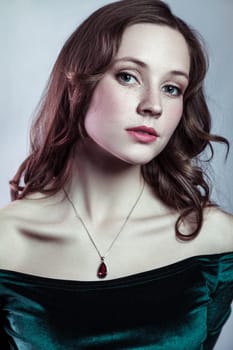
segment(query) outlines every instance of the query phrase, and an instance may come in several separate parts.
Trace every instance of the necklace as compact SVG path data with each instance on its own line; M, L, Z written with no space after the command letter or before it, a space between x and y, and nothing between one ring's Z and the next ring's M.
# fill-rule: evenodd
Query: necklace
M67 199L71 205L75 214L75 217L78 218L85 230L91 242L98 254L100 258L100 262L99 266L97 270L97 277L100 278L105 278L107 275L108 271L107 266L105 262L105 259L110 252L114 244L120 235L128 221L132 213L140 199L142 195L145 186L145 182L144 180L141 190L127 216L120 228L120 229L109 246L105 254L101 254L101 253L85 223L78 212L77 209L66 191L63 189Z

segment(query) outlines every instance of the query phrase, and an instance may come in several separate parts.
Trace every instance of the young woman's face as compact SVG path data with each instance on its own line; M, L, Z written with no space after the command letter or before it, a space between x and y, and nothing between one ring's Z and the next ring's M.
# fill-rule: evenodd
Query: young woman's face
M85 120L85 129L91 140L95 142L96 146L111 155L131 164L146 164L161 152L167 144L175 130L181 118L183 109L183 96L188 84L190 65L190 59L188 47L182 35L169 27L145 23L132 25L125 30L119 50L110 67L98 84L94 92Z

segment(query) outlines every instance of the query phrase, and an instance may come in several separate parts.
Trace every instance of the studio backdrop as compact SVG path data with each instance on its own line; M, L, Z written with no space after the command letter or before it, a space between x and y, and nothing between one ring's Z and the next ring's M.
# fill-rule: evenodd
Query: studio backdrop
M83 19L95 9L112 1L102 0L65 0L0 0L0 40L1 44L0 67L1 71L0 116L0 159L1 163L0 182L0 206L6 205L10 201L8 184L20 163L27 154L29 144L28 135L33 114L47 80L53 64L64 42L70 34ZM233 0L166 0L174 12L199 31L205 40L210 59L210 65L205 87L207 99L213 120L213 131L227 138L233 146L233 101L232 97L233 57L233 47L232 43L233 23L232 19L233 9ZM214 186L212 197L227 211L233 213L233 150L231 150L226 164L224 160L226 148L218 144L215 148L215 156L210 173ZM215 350L233 350L233 315L225 326Z

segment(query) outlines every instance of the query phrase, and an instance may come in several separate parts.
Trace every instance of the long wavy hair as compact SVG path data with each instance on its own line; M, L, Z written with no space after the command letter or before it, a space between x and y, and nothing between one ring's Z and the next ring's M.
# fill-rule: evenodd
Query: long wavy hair
M177 128L166 147L160 154L147 164L142 166L142 173L146 182L152 186L156 195L169 207L174 209L180 214L175 226L176 235L180 239L185 240L194 238L199 232L203 222L203 208L210 204L209 184L206 176L198 161L200 155L208 146L210 150L210 160L213 156L213 148L210 141L224 142L229 149L229 142L223 137L210 134L211 124L210 114L205 99L203 91L203 82L208 66L208 61L203 43L198 34L183 21L172 13L168 5L159 0L121 0L102 7L89 16L74 32L65 43L56 61L33 123L30 136L31 144L30 154L21 165L10 183L12 199L21 199L30 193L39 192L49 195L57 192L65 185L71 173L77 141L87 136L84 127L84 120L92 95L98 83L108 69L120 46L122 35L127 27L139 23L149 23L168 26L180 32L185 39L189 49L191 62L190 75L190 82L184 96L184 104L183 115ZM192 229L189 235L182 234L180 227L183 222L188 221L191 217Z

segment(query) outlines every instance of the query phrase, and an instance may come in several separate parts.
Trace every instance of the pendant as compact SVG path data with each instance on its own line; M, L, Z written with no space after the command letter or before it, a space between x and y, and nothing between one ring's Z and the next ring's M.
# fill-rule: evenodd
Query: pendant
M105 278L107 275L107 267L104 261L104 257L101 257L101 262L97 272L97 276L100 278Z

